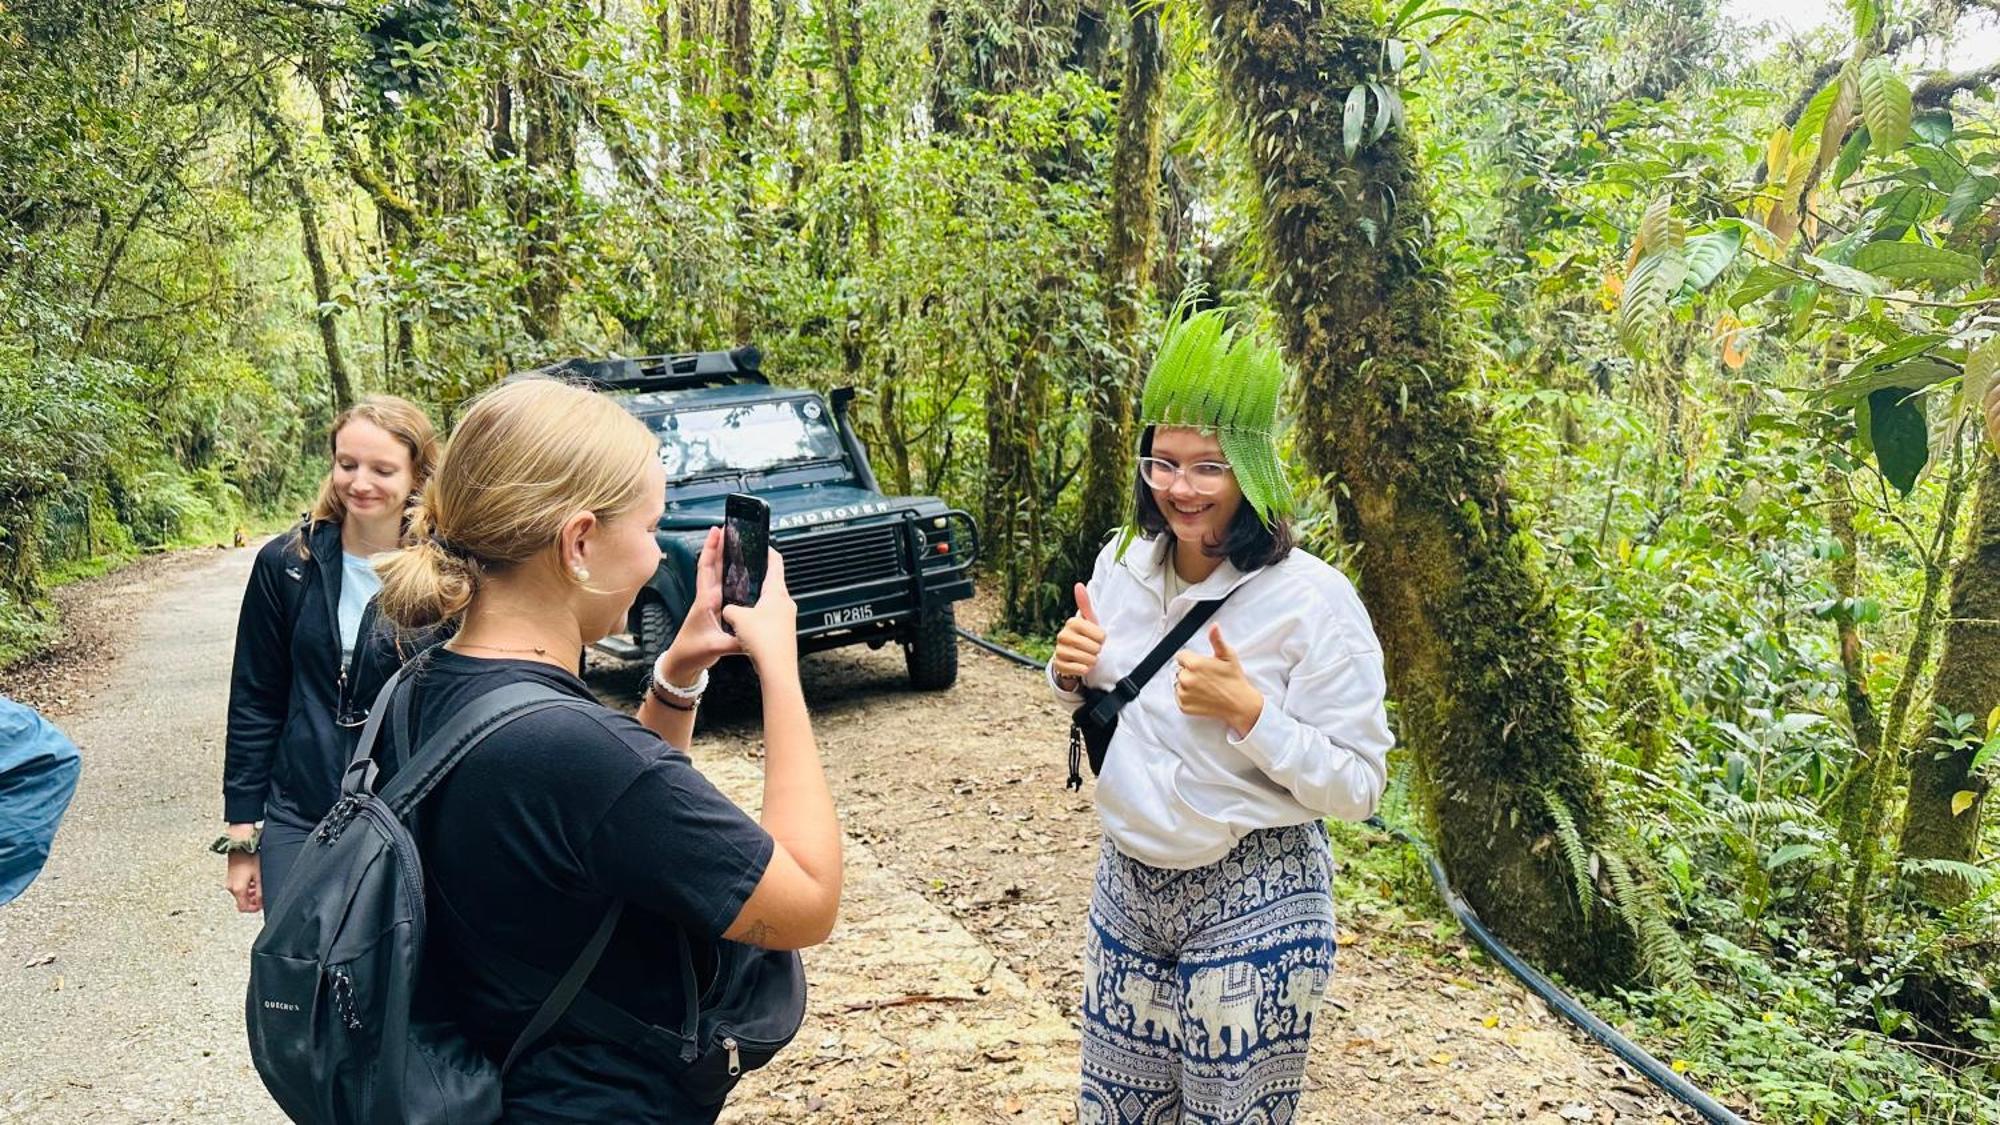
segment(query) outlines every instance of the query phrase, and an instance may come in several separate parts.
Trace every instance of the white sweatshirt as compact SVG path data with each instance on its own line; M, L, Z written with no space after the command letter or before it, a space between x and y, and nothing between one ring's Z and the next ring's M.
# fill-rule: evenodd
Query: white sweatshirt
M1298 548L1281 561L1246 575L1224 560L1210 577L1166 601L1166 553L1158 538L1139 539L1117 561L1114 538L1100 553L1087 589L1107 640L1085 683L1106 691L1133 670L1195 602L1235 593L1185 647L1209 655L1208 627L1217 625L1265 703L1256 725L1239 740L1221 719L1187 716L1176 705L1171 660L1124 706L1094 793L1105 831L1121 853L1152 866L1184 870L1216 862L1251 830L1309 822L1328 815L1359 821L1373 814L1386 782L1386 754L1394 742L1387 723L1382 652L1366 610L1349 580L1334 567ZM1056 688L1052 667L1048 679L1058 698L1074 707L1082 696Z

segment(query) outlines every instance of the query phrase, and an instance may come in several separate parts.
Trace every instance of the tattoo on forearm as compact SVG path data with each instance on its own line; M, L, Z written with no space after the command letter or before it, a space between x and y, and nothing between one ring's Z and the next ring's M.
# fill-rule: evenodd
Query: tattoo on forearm
M763 947L774 935L774 930L768 923L762 920L757 920L752 922L748 929L744 932L743 943Z

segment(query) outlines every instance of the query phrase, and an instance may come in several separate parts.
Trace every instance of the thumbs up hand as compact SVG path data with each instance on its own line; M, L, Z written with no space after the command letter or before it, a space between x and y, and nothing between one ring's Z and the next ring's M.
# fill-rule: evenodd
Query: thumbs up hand
M1249 683L1237 654L1227 643L1218 625L1211 625L1208 633L1213 655L1208 657L1184 650L1176 655L1175 696L1178 706L1186 715L1221 719L1240 736L1255 726L1265 702L1261 694Z
M1098 661L1107 634L1098 622L1086 587L1082 582L1075 585L1078 613L1067 621L1057 639L1053 665L1060 687L1073 691Z

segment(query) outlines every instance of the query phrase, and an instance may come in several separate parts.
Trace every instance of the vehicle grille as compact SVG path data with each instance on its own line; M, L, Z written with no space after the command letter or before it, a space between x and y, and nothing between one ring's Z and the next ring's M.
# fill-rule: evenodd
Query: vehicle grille
M899 540L902 530L900 523L848 528L812 529L796 536L778 537L775 544L784 557L786 581L790 593L797 595L905 573L903 554Z

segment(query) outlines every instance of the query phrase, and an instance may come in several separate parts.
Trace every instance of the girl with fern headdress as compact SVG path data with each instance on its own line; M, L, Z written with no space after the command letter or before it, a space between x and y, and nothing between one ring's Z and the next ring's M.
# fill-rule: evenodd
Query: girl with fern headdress
M1178 304L1143 389L1133 520L1103 547L1089 582L1076 584L1078 612L1064 627L1048 670L1056 695L1073 707L1113 689L1197 606L1210 611L1209 623L1123 706L1094 793L1105 835L1086 932L1080 1120L1110 1122L1294 1120L1316 1002L1331 976L1335 943L1326 815L1359 821L1372 813L1384 787L1389 746L1382 651L1354 587L1340 572L1291 543L1292 498L1274 436L1284 370L1277 347L1218 308L1194 312L1191 293Z

